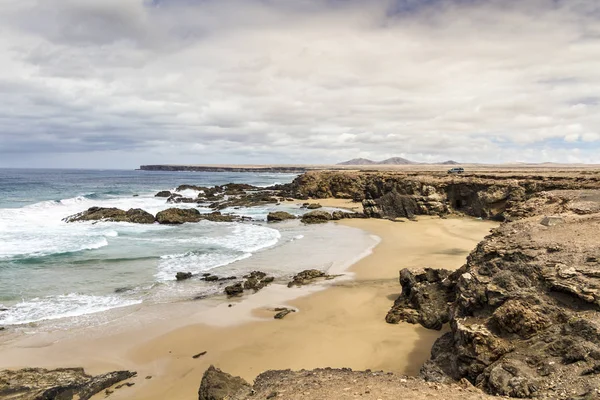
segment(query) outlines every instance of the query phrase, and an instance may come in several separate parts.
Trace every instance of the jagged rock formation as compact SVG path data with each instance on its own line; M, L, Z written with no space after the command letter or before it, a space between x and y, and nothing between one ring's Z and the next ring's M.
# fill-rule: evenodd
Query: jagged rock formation
M307 371L266 371L259 375L252 386L240 378L234 377L211 366L204 374L199 391L199 400L214 400L219 399L238 400L271 399L301 400L308 399L346 399L355 398L374 399L419 400L431 399L448 400L485 400L494 398L483 393L466 382L459 384L450 384L428 383L419 378L403 376L377 371L353 371L347 368L341 369L324 368Z
M301 221L306 224L313 224L326 223L332 219L332 214L325 211L317 211L312 211L303 215L301 218Z
M157 197L161 197L168 198L172 196L172 193L169 191L160 191L154 196Z
M204 220L215 222L232 222L242 220L245 218L230 214L223 214L217 211L210 213L203 214L195 209L170 208L157 213L156 217L146 211L139 209L131 209L126 211L115 208L92 207L83 212L65 218L62 220L69 223L73 222L92 221L117 222L125 222L145 224L151 224L155 222L162 224L180 224L188 222L197 222Z
M117 208L112 208L92 207L87 210L77 214L64 218L63 221L68 222L93 221L118 222L126 222L146 224L150 224L154 223L154 216L141 209L131 209L127 211L121 210Z
M201 218L199 210L193 209L169 208L169 209L158 212L156 216L156 221L161 224L179 224L188 223L199 222Z
M387 322L405 321L436 329L449 321L451 331L440 338L433 347L431 359L422 368L422 375L428 380L438 382L466 379L489 393L521 398L568 399L598 398L600 394L600 270L600 251L597 234L600 230L600 191L560 191L540 194L513 208L515 215L524 215L520 220L504 223L481 242L468 258L465 265L453 273L434 270L416 271L402 270L399 276L403 291L386 317Z
M253 271L249 274L242 277L246 280L243 282L238 282L232 285L227 286L224 290L228 297L232 297L241 296L245 290L252 290L253 292L257 292L266 286L274 281L274 277L267 276L267 274L261 271Z
M88 375L82 368L65 368L50 370L39 368L27 368L19 370L6 370L0 371L0 398L16 400L46 400L73 399L86 400L117 383L135 376L136 372L126 371L117 371L95 376Z
M294 286L302 286L310 284L320 279L330 280L337 277L333 275L329 275L322 271L314 269L311 269L302 271L294 276L292 280L288 284L289 289Z
M278 212L270 212L267 216L267 221L270 222L280 222L286 220L295 219L297 218L293 215L289 213L281 211L276 211Z
M524 216L536 209L537 204L529 204L530 209L524 208L523 203L533 199L539 201L538 193L551 191L600 188L600 177L594 174L567 174L563 176L535 175L512 175L508 174L486 175L466 174L460 177L439 173L373 172L329 171L310 171L298 177L289 185L282 187L282 195L299 199L335 197L363 202L364 212L369 217L383 218L412 217L416 215L437 215L455 212L477 217L500 220L515 220ZM543 201L552 202L551 198Z
M198 400L219 400L241 398L237 396L246 396L251 394L251 386L241 378L230 375L211 365L206 371L203 376L198 393Z

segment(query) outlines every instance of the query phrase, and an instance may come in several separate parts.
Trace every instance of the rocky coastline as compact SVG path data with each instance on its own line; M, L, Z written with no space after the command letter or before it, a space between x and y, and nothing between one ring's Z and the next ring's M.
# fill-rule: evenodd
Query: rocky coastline
M400 295L383 318L390 324L411 323L435 330L450 329L433 346L430 359L422 366L419 379L378 373L328 369L309 371L268 371L260 375L253 385L211 367L204 376L199 391L199 399L299 398L298 393L328 394L340 389L367 398L392 395L396 398L444 398L488 399L492 396L550 399L600 399L600 253L597 233L600 227L600 174L579 172L536 175L526 174L468 174L458 177L441 174L384 172L310 171L300 176L290 184L261 189L225 185L219 189L187 187L201 191L198 201L214 200L214 217L222 218L217 209L228 202L243 203L334 198L351 199L364 207L362 213L332 213L316 210L304 215L303 222L318 223L345 218L382 218L392 220L414 219L420 215L439 216L462 215L503 222L473 250L462 267L455 271L428 268L399 270ZM86 220L107 220L143 223L182 223L176 218L161 221L142 210L91 209L79 215L68 217L67 222ZM243 293L244 289L256 291L270 282L267 276L256 275L244 278L255 285L241 283L231 290L233 297ZM330 278L320 271L305 271L290 282L290 286ZM197 210L191 208L181 222L199 222ZM162 191L159 196L174 202L187 202ZM271 222L291 219L290 215L272 215ZM411 390L424 396L402 397L404 390Z
M300 198L348 198L362 202L365 216L379 218L413 218L418 215L438 215L459 214L502 221L502 225L480 243L469 256L465 265L455 272L425 268L421 271L400 270L402 292L386 316L387 323L418 323L429 329L451 328L433 346L430 360L420 370L424 382L446 385L461 382L496 396L549 399L594 399L600 397L600 265L596 234L600 226L600 180L596 175L544 176L491 176L454 177L381 173L336 172L308 172L283 189L285 195ZM276 387L276 382L269 382L269 389Z

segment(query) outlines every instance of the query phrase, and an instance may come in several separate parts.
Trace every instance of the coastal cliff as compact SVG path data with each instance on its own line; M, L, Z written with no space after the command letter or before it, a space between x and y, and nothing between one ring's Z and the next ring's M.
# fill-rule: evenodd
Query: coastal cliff
M535 205L529 210L519 206L538 193L557 190L596 189L600 188L600 176L596 174L576 173L557 175L542 174L538 175L522 174L471 174L459 176L442 173L423 173L328 171L310 171L298 177L289 185L285 187L286 195L298 198L326 198L330 197L354 200L363 204L365 214L370 217L394 219L400 217L411 218L417 215L443 215L453 213L501 221L519 219L535 211Z
M420 371L423 377L432 382L448 382L464 378L490 393L520 398L577 399L599 398L600 394L600 257L597 234L600 224L600 191L559 191L544 193L519 206L528 211L528 216L517 221L504 223L476 247L463 267L451 274L442 270L400 271L402 293L386 317L389 323L405 321L437 329L448 322L451 330L433 345L431 358Z

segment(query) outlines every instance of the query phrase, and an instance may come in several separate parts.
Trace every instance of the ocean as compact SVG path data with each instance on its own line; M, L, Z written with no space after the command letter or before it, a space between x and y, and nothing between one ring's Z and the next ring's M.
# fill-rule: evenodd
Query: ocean
M305 226L296 220L277 224L266 224L266 216L271 211L286 211L300 216L304 212L299 203L222 210L231 213L251 217L253 221L228 223L203 221L198 223L174 226L103 222L65 223L63 218L93 207L141 208L153 214L170 207L198 207L200 212L210 212L209 207L193 204L167 204L166 199L153 196L160 190L173 190L181 184L212 186L233 182L265 187L278 183L289 183L295 178L295 174L167 172L104 170L0 169L0 326L49 326L54 321L68 327L82 323L93 324L106 318L103 313L117 308L177 302L218 295L223 291L222 283L205 282L196 277L188 281L175 282L175 274L180 271L200 274L208 271L219 276L241 276L253 270L265 271L282 282L303 269L314 268L337 273L342 272L375 245L376 238L360 230L332 223L319 226Z

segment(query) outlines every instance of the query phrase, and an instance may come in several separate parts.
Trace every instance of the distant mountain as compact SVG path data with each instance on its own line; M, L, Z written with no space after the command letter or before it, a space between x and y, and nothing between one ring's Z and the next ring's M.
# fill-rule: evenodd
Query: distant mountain
M379 164L376 162L368 159L362 158L358 158L339 163L336 165L374 165Z
M339 165L417 165L421 164L446 165L459 165L460 163L453 160L450 160L438 163L420 163L416 162L400 157L393 157L385 160L379 161L373 161L368 159L362 158L358 158L336 164Z
M393 157L379 162L376 164L387 165L404 165L417 164L414 162L401 157Z

